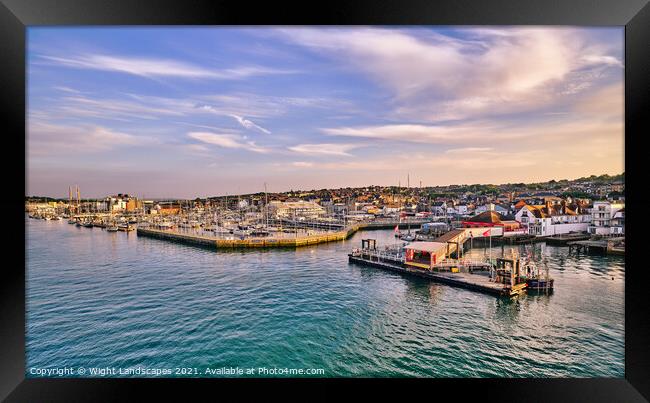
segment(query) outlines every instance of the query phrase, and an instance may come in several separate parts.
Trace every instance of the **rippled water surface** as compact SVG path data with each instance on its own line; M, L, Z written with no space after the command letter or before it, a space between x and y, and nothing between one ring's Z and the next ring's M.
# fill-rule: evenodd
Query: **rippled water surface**
M348 264L347 253L365 237L377 238L379 244L395 243L391 231L359 232L346 241L288 250L216 251L139 237L134 233L110 233L98 228L80 228L63 221L27 220L27 368L77 367L162 368L248 367L323 368L326 376L523 377L624 377L624 258L606 256L568 255L568 249L538 244L532 247L541 264L549 267L557 288L552 295L525 295L511 300L436 284L427 280ZM475 248L470 254L482 257L486 249ZM492 253L497 256L503 249L494 247Z

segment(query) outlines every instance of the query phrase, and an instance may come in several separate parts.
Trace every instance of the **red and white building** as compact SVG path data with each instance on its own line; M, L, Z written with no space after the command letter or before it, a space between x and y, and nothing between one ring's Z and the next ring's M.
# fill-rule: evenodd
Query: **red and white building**
M521 223L514 220L506 220L498 213L494 211L487 211L470 218L462 223L462 228L475 228L496 227L500 228L501 235L506 236L523 233L525 233L525 229L522 227ZM491 235L496 235L496 231Z

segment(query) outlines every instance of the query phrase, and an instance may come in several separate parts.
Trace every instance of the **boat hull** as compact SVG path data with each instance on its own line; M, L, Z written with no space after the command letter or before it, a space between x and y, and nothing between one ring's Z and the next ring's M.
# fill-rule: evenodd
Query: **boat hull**
M554 279L548 279L550 280L542 279L531 279L527 280L527 289L530 290L544 291L547 290L553 290L554 283Z

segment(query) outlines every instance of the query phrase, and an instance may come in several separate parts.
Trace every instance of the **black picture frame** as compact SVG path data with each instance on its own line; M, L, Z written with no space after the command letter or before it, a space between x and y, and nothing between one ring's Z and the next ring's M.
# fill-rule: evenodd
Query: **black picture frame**
M649 300L646 296L649 269L642 264L642 207L648 205L644 190L644 137L650 132L643 118L650 110L650 7L647 0L576 0L569 1L511 0L486 1L452 0L439 1L415 0L387 1L371 0L288 3L232 1L168 1L0 0L0 59L1 73L0 97L6 118L3 122L3 141L5 156L1 159L5 194L0 201L3 211L9 219L2 234L5 259L0 286L0 398L9 401L107 401L128 399L134 392L162 391L168 398L218 385L220 398L226 389L243 400L250 400L253 393L281 392L287 395L323 398L337 393L333 386L359 386L364 393L382 391L400 396L416 387L430 397L442 396L441 390L452 393L454 399L472 397L489 400L540 401L616 401L634 402L650 400L650 363ZM38 25L196 25L538 25L625 26L625 151L626 191L627 239L625 295L625 379L418 379L408 380L344 379L210 380L200 379L25 379L25 272L24 217L25 175L20 175L20 160L25 158L25 56L26 27ZM308 387L305 396L294 391L295 384ZM251 389L250 382L260 386Z

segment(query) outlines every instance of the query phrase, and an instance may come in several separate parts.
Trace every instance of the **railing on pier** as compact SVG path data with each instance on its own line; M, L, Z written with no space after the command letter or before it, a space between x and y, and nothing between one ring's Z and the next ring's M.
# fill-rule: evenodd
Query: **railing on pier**
M356 257L360 257L371 261L375 261L380 262L385 261L393 263L404 263L405 259L404 253L400 250L392 248L380 249L365 249L357 248L352 250L352 255Z

